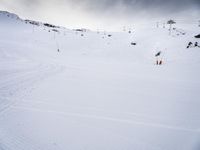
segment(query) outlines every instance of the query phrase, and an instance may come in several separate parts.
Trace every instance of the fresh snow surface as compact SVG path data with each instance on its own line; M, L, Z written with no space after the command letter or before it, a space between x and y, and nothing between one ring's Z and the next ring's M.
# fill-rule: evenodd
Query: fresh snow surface
M52 29L41 24L38 26L26 23L15 15L0 11L0 150L200 150L200 47L186 49L188 42L200 42L194 35L200 34L200 28L195 23L187 24L177 22L170 36L167 28L156 28L153 23L142 24L139 28L135 28L131 34L127 32L99 33L90 31L80 32L63 28L56 28L60 33L52 31ZM155 65L155 55L157 51L162 51L161 56L164 64L160 66ZM179 32L185 32L184 36ZM130 44L136 42L136 46ZM108 38L108 34L113 35Z

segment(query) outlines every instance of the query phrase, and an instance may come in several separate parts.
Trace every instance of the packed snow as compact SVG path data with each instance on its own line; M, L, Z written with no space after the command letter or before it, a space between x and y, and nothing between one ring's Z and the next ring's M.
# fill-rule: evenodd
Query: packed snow
M153 23L142 24L136 28L119 32L92 31L83 29L71 30L61 27L51 27L42 23L19 19L17 15L1 11L0 16L0 150L200 150L200 144L200 47L194 45L195 41L200 44L200 39L193 37L200 34L200 28L197 23L178 22L172 25L173 29L170 35L168 25L158 27ZM160 58L163 65L156 65L157 59L154 55L161 50ZM189 42L194 43L190 47L186 48Z

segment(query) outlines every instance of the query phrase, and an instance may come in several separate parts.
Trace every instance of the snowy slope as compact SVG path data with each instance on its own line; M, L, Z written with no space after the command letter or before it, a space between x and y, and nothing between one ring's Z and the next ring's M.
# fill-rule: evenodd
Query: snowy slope
M67 150L154 150L200 150L200 144L200 95L199 91L200 87L200 48L196 47L186 49L188 42L200 42L194 35L200 34L200 28L195 24L178 23L170 36L167 28L156 28L154 24L145 24L136 29L130 34L126 32L99 33L90 31L83 32L71 30L60 27L47 27L43 23L35 22L40 25L34 25L21 19L17 15L6 12L0 12L0 136L0 150ZM160 66L155 65L155 55L157 51L162 51L162 59L164 64ZM135 46L130 43L135 42Z

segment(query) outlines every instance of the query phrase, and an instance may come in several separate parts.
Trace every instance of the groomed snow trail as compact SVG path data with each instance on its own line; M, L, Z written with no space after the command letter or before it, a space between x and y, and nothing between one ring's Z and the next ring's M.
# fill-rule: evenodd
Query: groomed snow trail
M198 30L192 25L181 24L169 37L167 29L157 29L148 25L137 30L133 34L123 33L114 33L109 37L103 33L97 33L89 31L85 32L83 37L80 33L62 28L58 29L60 33L53 33L52 29L42 26L34 27L24 22L15 16L8 18L0 13L0 34L4 37L0 39L0 150L123 150L200 150L200 105L199 96L200 82L199 78L200 56L200 48L185 49L188 42L194 40L191 36ZM164 65L160 66L155 65L154 53L158 50L162 50L164 54ZM177 36L178 31L188 33L185 35ZM137 42L136 46L130 45L133 41ZM56 51L59 47L60 52Z

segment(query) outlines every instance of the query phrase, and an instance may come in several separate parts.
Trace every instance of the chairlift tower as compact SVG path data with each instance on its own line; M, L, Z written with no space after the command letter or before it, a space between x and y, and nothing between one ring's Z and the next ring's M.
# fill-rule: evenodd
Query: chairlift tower
M32 32L34 33L34 26L33 24Z
M165 28L165 23L163 23L163 28Z
M156 27L159 28L159 22L156 22Z

